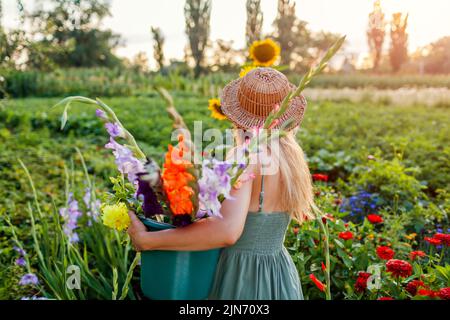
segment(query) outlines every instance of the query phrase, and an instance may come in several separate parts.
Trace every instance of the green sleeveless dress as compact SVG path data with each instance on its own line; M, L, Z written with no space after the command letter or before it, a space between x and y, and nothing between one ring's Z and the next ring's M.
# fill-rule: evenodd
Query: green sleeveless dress
M264 190L264 181L262 177L262 188L260 197L259 212L248 212L243 233L240 238L233 246L222 249L218 263L212 290L208 299L215 300L303 300L303 295L297 270L291 257L284 246L284 239L287 228L290 222L290 216L284 212L262 213Z

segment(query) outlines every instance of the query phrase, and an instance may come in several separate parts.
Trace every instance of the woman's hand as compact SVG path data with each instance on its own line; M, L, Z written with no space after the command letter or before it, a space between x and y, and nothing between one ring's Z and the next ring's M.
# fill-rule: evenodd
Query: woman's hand
M128 233L130 237L134 247L137 251L145 251L146 249L145 243L144 238L145 240L145 235L148 233L146 228L144 224L140 221L134 212L130 211L129 210L129 214L131 221L130 225L128 228Z

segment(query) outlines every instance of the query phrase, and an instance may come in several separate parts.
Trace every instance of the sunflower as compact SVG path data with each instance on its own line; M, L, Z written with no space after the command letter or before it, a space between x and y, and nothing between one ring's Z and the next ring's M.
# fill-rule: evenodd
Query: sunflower
M212 117L219 120L223 120L227 118L223 112L222 111L221 107L221 103L219 99L210 99L208 109L211 110L211 117Z
M240 78L243 78L247 73L256 68L258 67L251 65L247 66L246 66L241 69L240 74L239 73Z
M250 57L253 61L256 66L260 66L267 67L272 66L276 61L280 55L281 49L279 45L271 39L269 38L267 39L253 42L249 50Z

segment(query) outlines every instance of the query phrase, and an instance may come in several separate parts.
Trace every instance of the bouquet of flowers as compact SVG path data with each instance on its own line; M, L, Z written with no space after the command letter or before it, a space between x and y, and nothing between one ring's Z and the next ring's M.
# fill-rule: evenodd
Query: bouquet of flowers
M284 134L284 129L290 125L289 121L285 122L281 129L271 130L279 124L279 119L285 112L291 99L297 98L314 77L322 71L344 42L344 36L332 46L317 66L311 69L301 80L299 86L282 101L267 118L262 128L254 128L252 137L245 139L243 146L236 148L232 159L221 160L214 155L220 152L225 152L232 146L220 146L209 153L201 152L190 139L190 133L174 106L173 101L168 92L161 88L156 88L167 104L167 111L174 121L174 127L179 130L177 145L168 145L161 169L156 160L147 157L138 145L130 132L125 128L111 108L99 99L94 100L84 97L68 97L55 106L65 105L62 117L62 129L67 122L69 108L73 102L83 103L96 107L96 116L104 122L104 126L109 135L109 141L104 147L112 151L120 176L110 179L113 184L113 192L107 194L102 209L102 220L105 225L118 230L125 230L130 222L127 210L134 210L142 220L153 221L175 227L182 227L207 217L221 217L220 211L222 202L227 199L231 199L230 192L233 187L238 187L241 182L253 176L244 174L252 154L258 153L261 145ZM216 100L216 109L220 110L220 101Z

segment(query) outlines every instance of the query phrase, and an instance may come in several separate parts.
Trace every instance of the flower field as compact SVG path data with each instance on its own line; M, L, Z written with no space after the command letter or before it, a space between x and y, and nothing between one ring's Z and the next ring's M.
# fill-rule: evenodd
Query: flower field
M378 104L372 101L350 102L336 102L311 100L298 138L307 155L315 184L316 200L326 216L320 225L319 221L309 221L301 226L291 225L285 242L299 271L306 299L324 299L328 289L333 299L449 299L450 276L448 211L450 206L450 148L450 110L444 105L403 105ZM116 176L114 161L103 147L107 142L102 122L96 117L93 109L73 106L70 119L64 130L60 130L60 110L50 110L59 98L28 98L2 101L0 109L0 299L138 299L142 297L139 287L138 263L125 234L107 228L98 220L104 192L122 182L109 179ZM164 101L152 93L138 98L115 98L105 99L136 139L146 154L162 161L171 137L171 120L166 114ZM175 105L190 129L194 121L201 120L204 129L211 127L229 128L227 121L218 122L211 118L205 93L188 93L181 88L175 96ZM81 281L79 290L68 288L67 266L80 266ZM331 287L325 288L325 247L329 247Z

